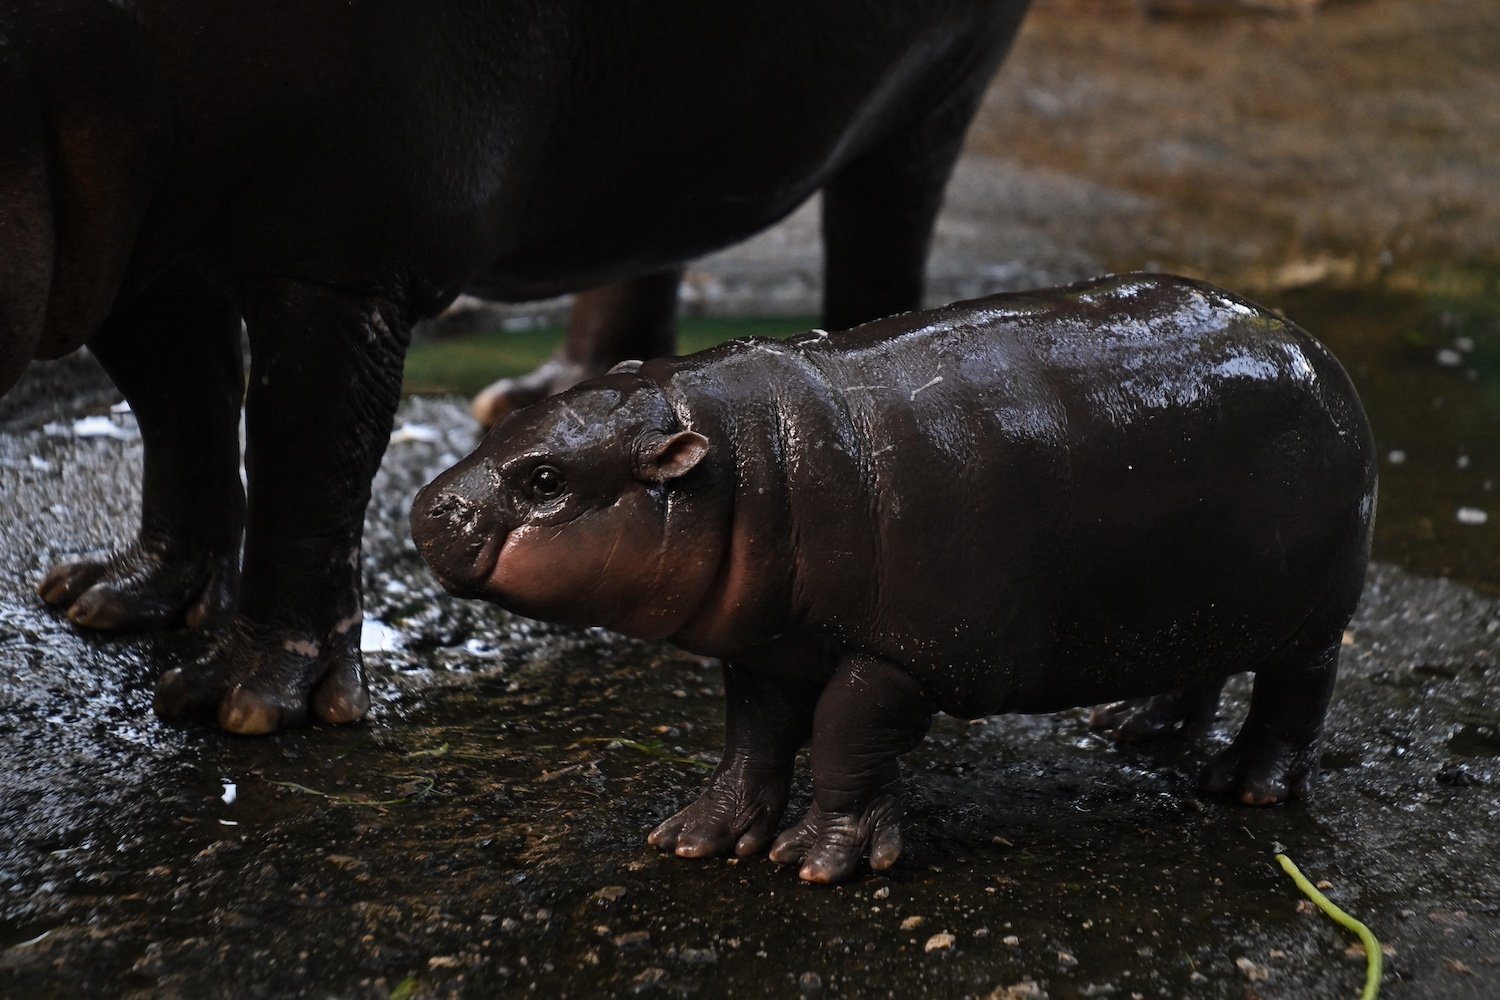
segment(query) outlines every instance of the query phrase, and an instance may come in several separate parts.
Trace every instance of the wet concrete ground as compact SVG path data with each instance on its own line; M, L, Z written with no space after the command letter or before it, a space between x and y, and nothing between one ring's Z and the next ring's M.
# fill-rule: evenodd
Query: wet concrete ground
M1278 845L1387 943L1386 997L1500 996L1500 708L1494 662L1500 618L1500 509L1490 510L1500 415L1500 318L1488 269L1460 308L1439 287L1396 280L1491 251L1488 210L1468 203L1479 142L1459 142L1441 173L1398 182L1355 169L1375 151L1410 166L1432 150L1377 140L1275 155L1263 130L1235 134L1224 105L1304 111L1290 80L1318 47L1283 21L1176 29L1162 50L1144 21L1086 30L1097 57L1070 52L1076 34L1055 14L1021 40L1013 91L996 91L959 181L962 210L945 219L939 289L969 295L965 280L1017 285L1160 260L1265 294L1336 346L1365 393L1382 451L1384 486L1377 563L1344 655L1318 798L1261 811L1198 796L1195 772L1243 716L1245 686L1237 687L1208 736L1185 743L1121 748L1087 730L1081 713L940 723L908 761L907 851L892 874L816 889L766 860L682 862L645 847L645 831L696 794L721 746L717 671L665 647L536 625L442 595L412 551L404 523L410 493L473 444L460 401L410 400L376 488L364 553L375 708L366 724L251 740L157 723L149 709L156 674L201 646L185 633L105 640L81 634L38 607L30 586L52 560L129 534L138 496L139 444L107 385L81 360L35 369L0 410L0 996L348 996L628 995L1038 997L1355 997L1364 974L1351 937L1306 905L1271 859ZM798 220L761 242L782 270L734 256L698 282L706 303L785 303L812 251ZM1098 140L1099 166L1073 148L1114 105L1186 59L1203 84L1199 103L1134 108L1135 121L1178 120L1176 142ZM1477 3L1413 4L1338 5L1314 21L1369 56L1418 9L1441 23L1409 36L1427 44ZM1493 127L1495 72L1476 83L1469 52L1480 36L1459 30L1451 67L1423 56L1437 92L1473 92L1472 130ZM1214 177L1297 176L1309 205L1358 176L1342 207L1321 215L1292 207L1297 191L1266 182L1267 213L1245 212L1232 187L1210 198ZM1332 92L1304 130L1368 127L1391 88L1379 78L1347 100ZM1396 131L1437 141L1455 119L1414 122L1434 102L1409 95ZM1343 286L1286 291L1286 274L1343 278ZM1004 164L995 138L1019 127L1029 136ZM1486 512L1486 524L1459 521L1460 508ZM1246 75L1235 93L1214 72Z

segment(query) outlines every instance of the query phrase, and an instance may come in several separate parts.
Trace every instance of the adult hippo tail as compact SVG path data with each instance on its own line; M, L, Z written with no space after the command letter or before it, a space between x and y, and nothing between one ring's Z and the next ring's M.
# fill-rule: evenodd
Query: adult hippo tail
M511 415L468 457L419 494L411 520L420 549L449 588L546 620L612 628L725 659L726 752L704 795L651 834L651 842L685 857L761 851L773 843L798 747L810 742L814 800L805 817L775 840L772 859L800 864L803 879L828 882L852 874L865 854L878 870L900 854L898 756L921 741L936 710L966 718L1128 700L1104 713L1127 733L1166 729L1214 708L1227 675L1256 672L1250 712L1236 740L1208 766L1206 785L1258 805L1305 793L1312 781L1343 632L1362 589L1375 501L1375 464L1369 427L1349 379L1325 349L1297 327L1224 291L1170 276L1134 275L1041 292L998 296L782 342L755 339L620 370Z
M40 581L39 595L82 627L110 630L186 625L226 629L213 654L165 673L157 688L156 711L168 718L214 712L229 730L258 734L310 718L336 722L359 718L368 703L359 651L361 520L398 397L410 324L443 308L462 290L517 300L588 288L579 322L604 338L668 326L677 267L775 222L820 188L825 195L828 319L841 326L916 306L930 228L966 126L1026 7L1021 0L956 0L874 5L858 0L712 5L677 0L413 3L333 0L0 0L0 384L9 385L26 362L87 345L122 391L139 420L146 453L140 533L120 550L61 563ZM237 421L245 406L247 492L241 488ZM240 344L242 320L252 346L247 386Z

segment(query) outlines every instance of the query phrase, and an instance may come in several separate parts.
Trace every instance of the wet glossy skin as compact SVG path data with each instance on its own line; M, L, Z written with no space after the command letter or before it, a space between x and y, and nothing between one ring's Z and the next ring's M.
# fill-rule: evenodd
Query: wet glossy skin
M846 878L861 862L887 869L900 853L897 756L920 741L935 711L970 717L1128 699L1098 716L1127 735L1151 735L1213 710L1224 678L1242 670L1258 673L1252 709L1238 738L1208 769L1207 786L1262 804L1305 792L1316 773L1319 741L1342 635L1361 591L1376 492L1371 438L1359 401L1339 365L1307 334L1228 293L1179 278L1133 275L1050 291L993 297L780 343L754 339L608 376L520 412L417 497L412 528L422 553L451 587L548 619L631 630L658 596L666 605L642 632L726 660L727 752L703 797L653 832L651 842L684 856L763 851L777 832L795 752L810 742L815 799L806 817L777 838L770 854L814 882ZM541 468L557 499L538 517L525 498ZM664 475L648 459L665 439L688 453ZM479 554L459 540L479 532L502 540Z
M753 234L822 189L826 200L829 321L853 323L915 306L932 222L966 125L1025 8L1025 1L951 0L897 6L873 18L866 3L752 4L714 12L692 3L489 2L427 6L393 2L170 0L0 0L0 392L10 388L28 362L89 346L133 407L146 445L141 531L119 550L58 564L38 585L40 597L82 627L106 630L192 626L225 630L214 653L162 676L154 707L168 719L208 713L233 732L262 733L310 719L346 723L369 704L359 652L361 518L399 394L401 366L411 324L444 308L463 289L516 300L588 288L578 324L606 355L629 345L668 349L674 270L693 257ZM240 486L238 416L247 409L246 490ZM247 382L240 346L242 319L253 350Z

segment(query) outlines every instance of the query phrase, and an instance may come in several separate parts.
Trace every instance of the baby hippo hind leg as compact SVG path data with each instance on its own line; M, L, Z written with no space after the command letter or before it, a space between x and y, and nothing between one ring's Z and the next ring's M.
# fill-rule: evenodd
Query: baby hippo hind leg
M916 747L927 733L934 710L918 682L892 663L871 658L845 659L817 702L812 740L813 803L803 818L778 838L769 855L774 862L800 865L799 876L806 881L829 884L853 876L866 854L872 870L889 870L901 853L899 778L899 755Z
M709 784L696 801L659 825L648 837L649 844L687 858L711 857L732 852L743 858L763 851L771 842L786 806L794 760L800 747L807 741L822 680L806 681L755 672L728 662L724 666L726 706L725 752Z
M1335 681L1342 632L1313 649L1299 648L1257 670L1247 719L1230 746L1209 763L1202 782L1206 791L1235 795L1248 805L1276 804L1292 797L1306 797L1317 775L1323 724Z
M1158 695L1123 701L1095 707L1090 711L1089 724L1095 728L1108 730L1120 742L1137 742L1176 733L1191 733L1208 727L1216 713L1225 679L1219 678L1202 684L1181 688Z

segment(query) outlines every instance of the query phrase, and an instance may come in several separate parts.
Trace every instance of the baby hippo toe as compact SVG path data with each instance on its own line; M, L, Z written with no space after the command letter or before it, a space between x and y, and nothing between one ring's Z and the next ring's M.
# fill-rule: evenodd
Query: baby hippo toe
M859 870L862 859L868 856L871 870L884 871L892 867L901 854L902 847L897 803L893 796L882 796L871 804L862 814L826 812L814 804L800 822L782 834L771 849L770 858L777 863L799 864L799 877L805 881L823 884L839 882L851 877Z
M1292 744L1269 736L1259 739L1248 739L1243 733L1230 746L1211 761L1204 774L1202 783L1205 790L1213 793L1234 795L1247 805L1273 805L1295 798L1306 798L1317 776L1318 752L1316 746Z
M778 789L785 782L772 782L765 785L753 786L715 782L695 802L660 824L648 836L648 844L686 858L700 858L734 854L741 858L762 852L770 842L785 805L785 793Z

